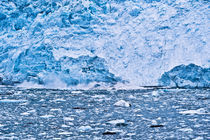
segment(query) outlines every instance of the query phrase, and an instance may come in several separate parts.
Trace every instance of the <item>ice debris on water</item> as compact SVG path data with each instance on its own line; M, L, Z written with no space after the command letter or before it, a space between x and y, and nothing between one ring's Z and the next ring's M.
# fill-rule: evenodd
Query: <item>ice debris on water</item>
M39 117L43 118L51 118L55 116L52 115L44 115Z
M74 118L70 117L64 117L63 119L66 121L74 121Z
M72 134L72 132L59 132L58 135L68 135Z
M73 94L81 94L82 92L83 91L76 90L71 92Z
M203 68L194 64L190 64L188 65L180 65L175 67L171 70L163 74L159 81L160 85L165 86L178 87L191 88L206 87L210 87L210 68Z
M0 103L18 103L27 102L27 100L21 100L7 99L2 99L4 100L0 100Z
M158 94L158 91L153 91L152 94L154 96L158 96L159 92Z
M92 130L92 127L90 126L82 126L78 128L80 129L79 130L83 132Z
M210 114L208 111L203 108L202 108L195 110L191 110L181 111L178 113L183 114L187 114L191 115L198 114Z
M106 122L109 124L115 125L125 123L125 120L123 119L119 119L117 120L113 120Z
M124 107L130 107L132 105L130 103L124 100L121 100L119 101L114 104L115 106Z

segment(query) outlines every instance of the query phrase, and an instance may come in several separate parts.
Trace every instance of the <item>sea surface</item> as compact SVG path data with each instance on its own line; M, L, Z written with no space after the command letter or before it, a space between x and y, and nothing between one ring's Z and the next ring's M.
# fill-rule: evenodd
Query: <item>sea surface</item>
M165 139L170 140L182 139L191 140L205 140L210 139L210 89L206 88L198 89L185 89L171 88L149 87L133 90L118 90L114 89L110 90L74 90L28 89L9 87L0 87L0 139L10 139L14 140L35 139L39 140L50 139L60 140L67 139L91 140L108 139L140 139L144 140L153 139L161 140Z

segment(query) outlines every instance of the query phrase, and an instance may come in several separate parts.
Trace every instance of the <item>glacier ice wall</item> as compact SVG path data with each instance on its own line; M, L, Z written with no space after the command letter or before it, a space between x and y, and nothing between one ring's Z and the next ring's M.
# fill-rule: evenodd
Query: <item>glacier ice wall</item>
M209 2L204 0L0 0L0 83L12 85L26 81L41 84L48 84L54 79L58 79L68 85L76 85L81 83L102 82L114 84L120 82L138 86L151 85L157 85L159 79L164 72L168 71L174 67L182 64L186 65L192 63L206 68L210 68L210 53L209 48L210 44L209 11Z

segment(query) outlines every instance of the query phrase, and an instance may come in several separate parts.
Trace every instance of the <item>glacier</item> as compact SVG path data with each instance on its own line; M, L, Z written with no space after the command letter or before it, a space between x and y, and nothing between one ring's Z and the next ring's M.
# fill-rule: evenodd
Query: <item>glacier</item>
M76 86L82 84L100 83L95 85L96 87L103 83L107 86L113 86L121 83L127 86L131 85L138 86L152 86L156 85L184 87L209 87L210 50L209 49L210 44L209 11L209 0L106 0L5 0L0 0L0 85L18 85L26 82L54 87L59 83L68 86ZM191 73L185 75L189 68Z

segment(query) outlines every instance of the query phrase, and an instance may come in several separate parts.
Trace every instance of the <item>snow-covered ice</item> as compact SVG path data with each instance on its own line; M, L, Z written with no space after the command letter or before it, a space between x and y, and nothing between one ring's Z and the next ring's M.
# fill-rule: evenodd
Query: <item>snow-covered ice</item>
M119 101L114 104L115 106L126 107L130 107L132 105L130 103L125 101L126 100L121 100Z

